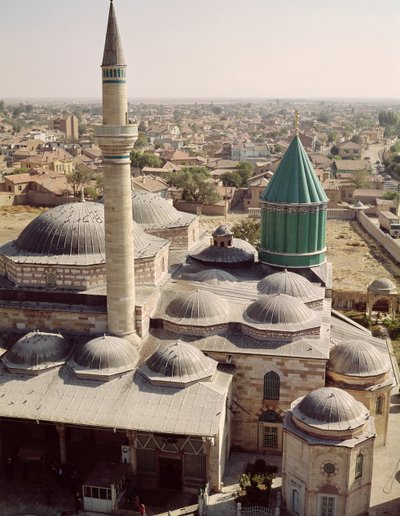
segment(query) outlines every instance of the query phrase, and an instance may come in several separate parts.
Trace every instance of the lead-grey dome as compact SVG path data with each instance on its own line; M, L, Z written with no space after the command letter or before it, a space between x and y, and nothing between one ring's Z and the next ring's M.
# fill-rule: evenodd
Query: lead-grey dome
M138 353L135 347L130 342L125 339L113 336L108 336L104 336L93 339L81 346L74 354L73 359L68 363L78 377L90 377L102 379L109 379L115 376L131 370L135 369L138 359Z
M53 333L35 331L27 334L18 340L6 353L2 358L7 368L13 371L21 371L32 374L35 374L41 371L61 365L66 361L71 349L69 344L62 335Z
M214 264L218 266L224 265L228 266L243 265L254 261L257 254L256 250L250 243L238 238L232 238L232 245L228 247L226 246L223 247L215 245L208 246L199 253L195 255L189 255L194 259L206 265L210 265Z
M231 230L228 225L224 224L223 224L218 227L212 232L212 236L217 237L226 237L233 236L233 234Z
M369 412L365 406L344 390L333 387L323 387L311 392L299 400L295 401L292 406L292 412L295 418L309 426L320 428L326 430L347 430L356 428L364 424L369 417Z
M390 369L390 365L386 357L371 344L366 341L347 341L334 346L331 350L327 367L334 372L344 375L365 377L378 376L387 373Z
M205 283L213 285L223 286L227 286L231 285L236 282L235 277L226 271L219 269L208 269L192 274L186 274L185 277L187 279L193 281Z
M185 322L194 324L198 323L203 324L212 323L227 316L230 308L226 300L212 293L202 290L199 290L180 294L169 303L166 309L166 315L174 319L184 320Z
M368 291L378 293L397 293L397 289L395 285L390 279L386 278L376 278L368 287Z
M21 233L15 243L18 249L32 253L51 255L59 255L70 254L74 255L91 254L105 254L104 231L104 208L100 203L88 202L63 204L51 209L35 218Z
M170 203L159 195L149 192L133 190L132 193L133 219L145 229L154 229L174 227L184 227L189 225L197 216L180 212L173 207Z
M320 300L322 300L324 296L318 290L309 280L299 274L285 270L284 271L280 271L263 278L257 285L258 291L262 294L285 294L296 298L300 298L303 302L310 302Z
M213 360L207 357L198 349L192 345L178 340L178 342L160 346L149 358L140 370L148 379L152 384L168 384L172 386L185 386L201 380L203 381L212 377L216 370L217 363Z
M261 296L246 309L246 314L249 319L257 323L280 325L303 325L306 323L314 321L316 317L316 313L305 305L300 299L284 294L272 294Z

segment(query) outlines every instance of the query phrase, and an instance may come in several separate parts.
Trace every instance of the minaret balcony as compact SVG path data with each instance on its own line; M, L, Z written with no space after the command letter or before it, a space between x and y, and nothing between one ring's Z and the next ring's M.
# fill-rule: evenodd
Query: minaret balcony
M94 134L96 141L105 155L109 154L120 153L121 151L130 152L138 137L138 126L135 124L131 124L127 125L114 125L96 126Z

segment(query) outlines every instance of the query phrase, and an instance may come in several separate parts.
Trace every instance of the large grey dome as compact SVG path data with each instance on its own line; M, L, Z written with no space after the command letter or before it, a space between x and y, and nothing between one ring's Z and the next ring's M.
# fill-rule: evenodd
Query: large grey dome
M269 295L262 295L246 309L246 316L251 320L257 323L268 324L283 325L294 324L303 325L316 319L316 313L305 305L301 300L285 294L273 294Z
M310 302L318 300L322 300L324 296L318 290L310 281L299 274L285 270L270 275L262 279L257 286L258 291L263 294L284 294L299 298L304 302Z
M32 221L22 232L14 244L19 250L42 255L73 255L78 256L95 255L101 257L103 262L105 258L105 240L104 207L103 203L83 202L60 205L42 214ZM166 240L145 233L138 223L133 220L134 251L136 259L155 255L159 249L168 244Z
M190 384L194 382L211 378L216 370L217 363L213 360L207 357L198 349L192 345L178 340L178 342L159 347L150 357L144 366L142 366L141 371L153 384L162 383L168 383L175 386L182 386Z
M21 233L16 241L16 246L21 250L33 253L51 255L71 254L75 255L86 254L105 254L104 233L104 208L100 203L86 202L75 203L63 204L43 213L33 220Z
M127 340L118 337L103 335L105 336L90 340L77 350L69 364L76 374L83 377L89 376L110 378L114 376L135 369L138 359L138 353L135 347Z
M395 285L390 279L386 278L378 278L373 281L368 287L368 291L369 291L377 293L397 293L397 289Z
M58 334L37 331L29 333L18 340L7 352L1 359L10 370L21 370L28 373L35 373L63 364L67 359L71 349L69 344L62 335Z
M229 311L229 305L224 299L210 292L202 290L199 290L180 294L171 301L166 308L166 314L172 318L182 320L195 324L198 322L202 324L212 323L219 319L226 317Z
M153 229L173 227L183 227L188 225L197 217L190 214L180 212L173 207L167 200L156 194L148 192L133 190L132 193L133 217L134 221L141 225L145 229Z
M371 344L363 341L346 341L335 346L331 349L330 356L327 367L334 372L345 375L366 377L377 376L387 373L390 369L390 365L386 357Z
M302 398L301 401L296 400L292 407L292 413L298 420L310 426L328 430L347 430L356 428L364 424L369 417L369 412L365 406L344 390L333 387L324 387L313 391Z

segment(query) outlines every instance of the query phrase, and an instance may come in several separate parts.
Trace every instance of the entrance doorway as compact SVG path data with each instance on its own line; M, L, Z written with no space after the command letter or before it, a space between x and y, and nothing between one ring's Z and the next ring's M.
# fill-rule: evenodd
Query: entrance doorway
M181 490L182 488L182 461L181 457L173 457L169 458L161 457L159 459L159 484L160 488L168 489Z

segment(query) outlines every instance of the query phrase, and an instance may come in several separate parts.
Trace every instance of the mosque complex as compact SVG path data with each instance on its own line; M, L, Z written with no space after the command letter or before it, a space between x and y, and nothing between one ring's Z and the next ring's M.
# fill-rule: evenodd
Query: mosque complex
M367 514L370 504L375 449L388 446L389 404L394 378L386 342L332 309L332 267L326 260L327 198L297 134L263 194L260 245L258 252L246 241L235 238L226 224L216 228L211 237L201 239L198 216L179 212L158 195L131 190L130 152L137 137L137 125L129 123L127 112L127 69L114 10L111 0L102 68L103 100L103 125L95 131L104 158L104 203L80 202L62 205L40 215L23 230L17 239L0 246L1 320L0 365L0 448L16 455L32 440L56 448L60 464L67 464L80 449L93 451L95 469L108 461L124 464L141 488L195 491L207 484L219 492L231 450L282 457L282 499L289 515L349 516ZM115 488L103 495L86 481L83 491L85 508L112 511L121 493ZM374 287L386 294L394 287L381 279Z

